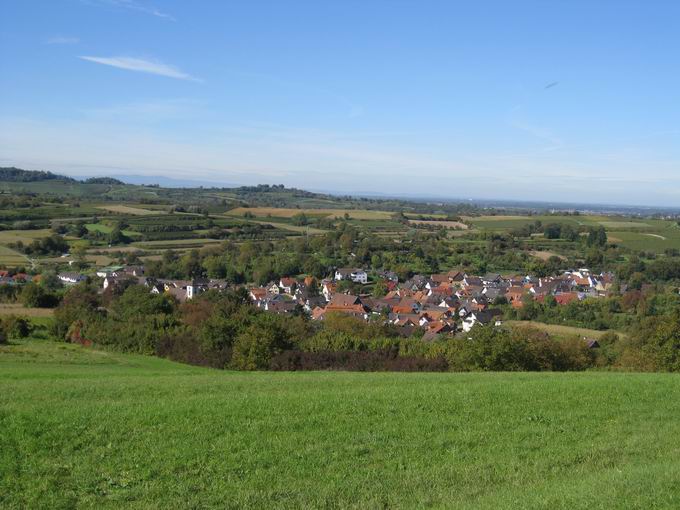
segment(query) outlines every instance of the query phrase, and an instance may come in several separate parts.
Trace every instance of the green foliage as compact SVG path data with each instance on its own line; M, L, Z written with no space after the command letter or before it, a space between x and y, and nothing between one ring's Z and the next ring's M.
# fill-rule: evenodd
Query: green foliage
M7 339L20 339L28 337L32 331L32 327L30 322L27 318L14 315L10 315L0 319L0 329L2 332L2 336Z
M268 369L272 356L293 346L280 317L272 314L261 314L256 316L250 325L242 332L237 337L234 344L232 360L232 367L243 370Z
M59 300L58 296L45 288L32 282L29 282L22 287L20 297L22 303L25 307L32 308L50 308L56 306Z

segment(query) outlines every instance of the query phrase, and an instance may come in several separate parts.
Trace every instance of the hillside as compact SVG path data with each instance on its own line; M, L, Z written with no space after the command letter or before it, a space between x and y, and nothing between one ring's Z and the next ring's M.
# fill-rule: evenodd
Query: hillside
M424 506L470 508L626 508L677 507L680 502L679 475L680 381L675 375L603 373L537 374L476 373L466 374L309 373L232 373L184 366L158 359L101 352L70 345L30 341L0 348L0 506L5 508L198 507L407 507Z
M52 173L48 171L37 171L25 170L14 167L0 167L0 181L13 182L29 182L52 181L56 180L68 182L76 182L76 180L65 176Z

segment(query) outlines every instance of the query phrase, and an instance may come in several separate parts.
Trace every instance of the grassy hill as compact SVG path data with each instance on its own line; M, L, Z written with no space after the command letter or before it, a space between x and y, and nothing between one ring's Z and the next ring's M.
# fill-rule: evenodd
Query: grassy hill
M0 508L110 508L125 505L133 508L250 507L313 507L606 508L677 507L680 503L680 443L680 380L675 375L602 373L540 374L241 373L214 371L175 364L160 359L108 353L67 345L30 341L0 348Z

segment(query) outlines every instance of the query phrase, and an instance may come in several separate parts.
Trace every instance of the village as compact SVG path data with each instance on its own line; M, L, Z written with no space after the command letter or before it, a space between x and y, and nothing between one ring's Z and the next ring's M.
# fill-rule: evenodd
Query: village
M388 271L370 271L360 268L338 268L326 279L283 277L262 287L244 286L253 306L270 313L281 314L304 314L314 321L322 321L330 313L345 314L366 321L377 321L394 326L401 336L430 340L442 335L449 336L470 331L476 325L495 327L502 325L503 307L521 308L531 301L543 303L549 300L556 306L565 306L589 298L602 298L611 294L614 278L612 273L593 274L586 268L564 271L561 275L541 278L529 275L505 275L491 273L480 276L457 270L427 276L415 275L401 282L395 273ZM153 278L145 275L143 266L109 266L97 270L95 274L101 281L101 292L142 284L155 294L167 293L181 304L204 292L211 290L220 292L235 286L224 280L201 278L182 280ZM73 272L58 273L59 280L69 287L87 279L86 275ZM385 294L380 296L365 291L377 283L381 284ZM27 275L14 275L24 281L31 278ZM8 284L12 277L3 275L3 281Z

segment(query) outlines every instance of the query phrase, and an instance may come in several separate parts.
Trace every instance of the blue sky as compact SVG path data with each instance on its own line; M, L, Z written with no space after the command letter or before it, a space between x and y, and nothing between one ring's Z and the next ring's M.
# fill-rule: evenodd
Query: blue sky
M678 205L680 189L680 2L672 1L382 1L377 0L236 2L200 0L5 0L0 3L0 164L51 170L74 175L146 175L239 184L278 183L315 190L433 195L466 198L494 198L664 205Z

